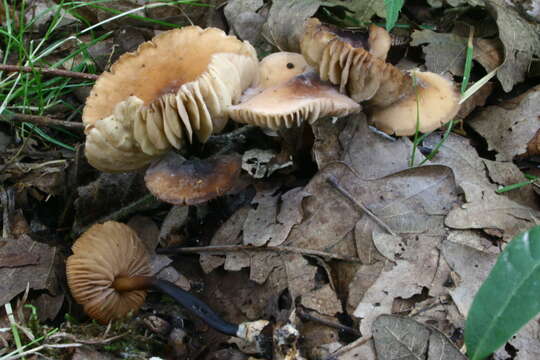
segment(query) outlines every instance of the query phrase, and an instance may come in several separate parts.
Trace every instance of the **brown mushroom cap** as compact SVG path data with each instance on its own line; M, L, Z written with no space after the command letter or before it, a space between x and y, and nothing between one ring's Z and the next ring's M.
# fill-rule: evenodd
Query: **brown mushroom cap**
M113 319L120 318L137 309L143 304L146 294L146 290L117 291L112 285L116 278L121 277L150 276L149 260L144 247L134 231L126 225L112 221L94 225L83 234L72 246L73 254L67 259L66 270L68 285L75 300L84 307L85 312L91 317L102 323L107 323Z
M418 84L415 93L394 103L386 108L375 108L372 112L370 120L374 123L376 127L389 134L400 136L409 136L415 134L418 120L419 131L424 133L432 131L438 128L455 117L459 109L459 94L453 82L439 75L428 72L413 72Z
M152 159L168 150L171 146L180 148L185 141L191 142L193 133L203 142L213 133L220 131L225 125L227 119L226 110L231 103L238 101L244 89L250 86L256 75L258 62L254 48L249 44L214 28L202 29L194 25L165 32L140 45L136 52L122 55L109 71L102 74L96 82L87 100L83 113L83 121L86 125L87 144L86 153L90 163L97 168L107 171L126 171L142 167Z
M241 157L234 155L224 155L202 160L184 160L180 155L171 152L148 168L145 177L146 185L153 195L166 202L178 205L192 205L204 202L222 195L234 187L241 171Z
M278 85L287 81L294 77L303 73L309 70L309 66L302 55L298 53L288 52L277 52L269 55L260 61L258 79L254 87L263 88L263 89Z
M384 62L386 55L386 50L389 46L390 40L379 31L373 27L366 45L362 42L355 42L343 36L344 32L322 24L315 18L311 18L306 21L303 35L301 39L301 51L309 65L317 69L322 80L327 80L340 87L340 91L346 93L353 99L358 102L369 100L369 104L382 107L387 106L396 101L403 95L409 95L412 91L412 78L392 65ZM369 49L370 41L374 49Z
M361 110L360 105L348 97L338 92L331 84L321 81L315 72L311 71L297 76L282 84L268 88L244 102L229 107L230 118L238 122L252 124L273 129L298 125L305 120L311 123L322 117L333 116L341 117Z

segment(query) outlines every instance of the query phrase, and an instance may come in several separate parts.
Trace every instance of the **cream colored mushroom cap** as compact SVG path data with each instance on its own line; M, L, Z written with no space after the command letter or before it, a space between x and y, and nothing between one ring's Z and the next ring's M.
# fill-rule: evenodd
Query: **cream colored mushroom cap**
M267 56L260 61L258 79L254 87L262 88L266 88L278 85L287 81L292 78L305 72L309 69L309 66L302 55L298 53L288 52L276 52Z
M419 119L419 131L425 133L432 131L440 127L455 117L459 109L459 94L453 82L439 75L428 72L414 72L414 76L417 80L416 92L409 96L398 101L386 108L374 110L371 116L371 120L377 128L389 134L400 136L407 136L414 135L416 131L417 121L417 117ZM417 116L417 108L419 112Z
M90 140L98 144L114 139L108 146L103 147L107 154L94 154L95 146L90 146L86 153L95 167L110 172L110 162L115 164L115 171L125 171L146 165L150 159L160 155L172 147L181 148L185 142L191 142L194 133L203 143L213 133L221 131L227 120L226 109L233 103L238 101L242 93L256 77L258 60L253 46L215 28L202 29L194 25L161 33L151 40L140 45L136 52L123 54L111 67L110 71L103 73L96 82L86 102L83 115L87 135L96 130L102 134ZM118 138L122 138L123 143L130 142L129 151L123 148L118 151L108 151L118 143ZM122 108L123 119L116 118L118 107ZM132 155L140 151L148 156L140 155L138 160ZM109 159L105 164L99 163L102 158ZM127 106L120 105L127 101Z
M231 106L229 110L230 117L235 121L275 129L300 125L304 120L312 123L321 117L334 116L343 116L360 111L360 105L348 97L339 93L331 84L322 82L314 72L308 72L297 76L285 83L266 89L259 94L240 104Z
M73 254L68 258L66 266L67 281L72 294L77 303L81 304L88 315L102 323L107 323L113 319L120 318L133 311L138 310L145 300L146 291L142 290L119 292L113 288L112 284L116 277L150 276L149 260L144 247L134 231L126 225L111 220L102 224L95 224L83 234L72 246Z

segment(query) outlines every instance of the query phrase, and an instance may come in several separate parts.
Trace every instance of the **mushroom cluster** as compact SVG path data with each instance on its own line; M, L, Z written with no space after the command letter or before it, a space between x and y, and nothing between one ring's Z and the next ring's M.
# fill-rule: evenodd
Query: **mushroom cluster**
M223 130L228 119L272 129L296 126L305 121L312 123L322 117L338 117L361 111L361 102L371 121L380 129L392 135L405 136L434 130L453 118L459 109L459 96L452 82L437 74L426 72L403 72L391 64L385 62L391 43L390 35L382 28L372 25L367 33L345 31L321 24L315 17L306 21L300 44L302 54L281 52L269 55L259 63L255 50L250 44L215 28L203 29L193 26L167 31L140 45L136 52L123 54L96 82L87 100L83 113L86 137L86 156L93 166L103 171L113 172L134 170L147 165L173 148L180 149L196 137L201 142L207 141L210 135ZM176 167L183 162L165 160L149 169L146 177L148 186L158 198L176 204L195 204L219 195L230 189L239 173L238 162L227 159L218 170L217 162L199 166L187 160L179 172ZM195 173L193 169L209 171L229 174L228 181L213 183ZM184 192L186 187L210 188L209 194L198 192L192 200ZM187 180L181 177L187 173Z
M339 87L341 92L347 94L357 102L365 102L366 110L370 115L370 120L380 129L390 134L401 136L413 135L417 128L423 133L435 130L453 118L459 110L459 95L452 81L434 73L417 71L406 73L384 61L389 48L389 36L383 29L372 26L368 36L363 37L324 25L315 17L306 21L304 34L301 39L301 51L308 64L316 68L321 79L326 80Z

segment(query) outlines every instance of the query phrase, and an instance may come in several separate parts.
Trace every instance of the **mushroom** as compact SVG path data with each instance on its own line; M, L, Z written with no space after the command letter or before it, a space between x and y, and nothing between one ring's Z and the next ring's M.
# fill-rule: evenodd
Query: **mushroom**
M221 155L202 160L196 159L186 160L179 155L172 152L150 166L146 172L145 177L146 186L154 196L166 202L177 205L192 205L201 203L222 195L234 187L241 171L241 157L234 155Z
M398 135L411 135L415 133L417 120L421 131L432 131L453 118L459 110L459 95L452 82L437 74L425 72L404 73L391 64L384 62L384 50L388 45L386 39L382 45L373 47L369 42L354 42L342 36L342 32L320 23L319 19L311 18L306 21L301 43L301 51L308 64L316 68L321 78L339 86L341 92L346 93L357 102L366 102L366 109L375 125L388 133ZM377 30L369 30L372 44L383 38ZM416 86L413 76L419 79L418 86ZM418 97L419 119L416 110ZM411 106L414 102L414 112ZM436 113L431 111L437 109Z
M371 115L370 119L377 128L389 134L400 136L409 136L415 134L418 124L418 130L423 133L430 132L440 127L449 121L456 115L459 110L459 93L456 89L453 82L439 75L429 72L423 72L415 71L411 73L416 79L416 83L415 92L410 96L403 98L384 108L377 108L371 109Z
M256 77L258 60L254 49L248 42L244 42L215 28L202 29L193 25L164 32L139 46L135 52L122 55L112 66L110 70L100 75L87 99L83 114L86 137L86 155L90 163L100 170L113 172L134 170L143 166L173 147L179 149L187 142L191 142L194 133L202 143L212 134L223 130L227 120L227 107L239 100L242 93Z
M125 224L109 221L102 224L96 224L89 228L72 246L73 254L67 259L66 270L68 285L75 300L82 305L87 314L101 323L106 324L112 320L121 318L132 312L137 311L144 301L147 290L151 288L169 295L213 328L225 334L251 340L264 328L268 322L264 320L243 323L239 325L226 322L206 304L199 299L170 282L150 276L149 258L143 245L133 230Z
M261 61L261 67L259 71L259 81L255 87L247 90L241 103L230 107L229 114L232 119L238 122L252 124L272 129L299 125L305 120L311 123L320 118L330 116L344 116L360 110L360 106L350 98L340 93L329 82L323 82L313 70L309 68L300 54L281 52L270 55Z

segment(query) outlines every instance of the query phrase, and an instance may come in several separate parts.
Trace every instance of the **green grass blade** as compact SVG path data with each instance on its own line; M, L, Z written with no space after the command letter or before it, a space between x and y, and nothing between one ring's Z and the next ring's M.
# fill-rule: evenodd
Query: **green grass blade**
M386 30L390 32L395 25L399 16L399 13L404 4L404 0L384 0L386 12Z
M509 243L501 254L486 280L476 294L466 321L465 334L465 342L470 360L479 360L485 358L502 346L523 326L531 319L540 312L540 226L536 226L517 236Z

